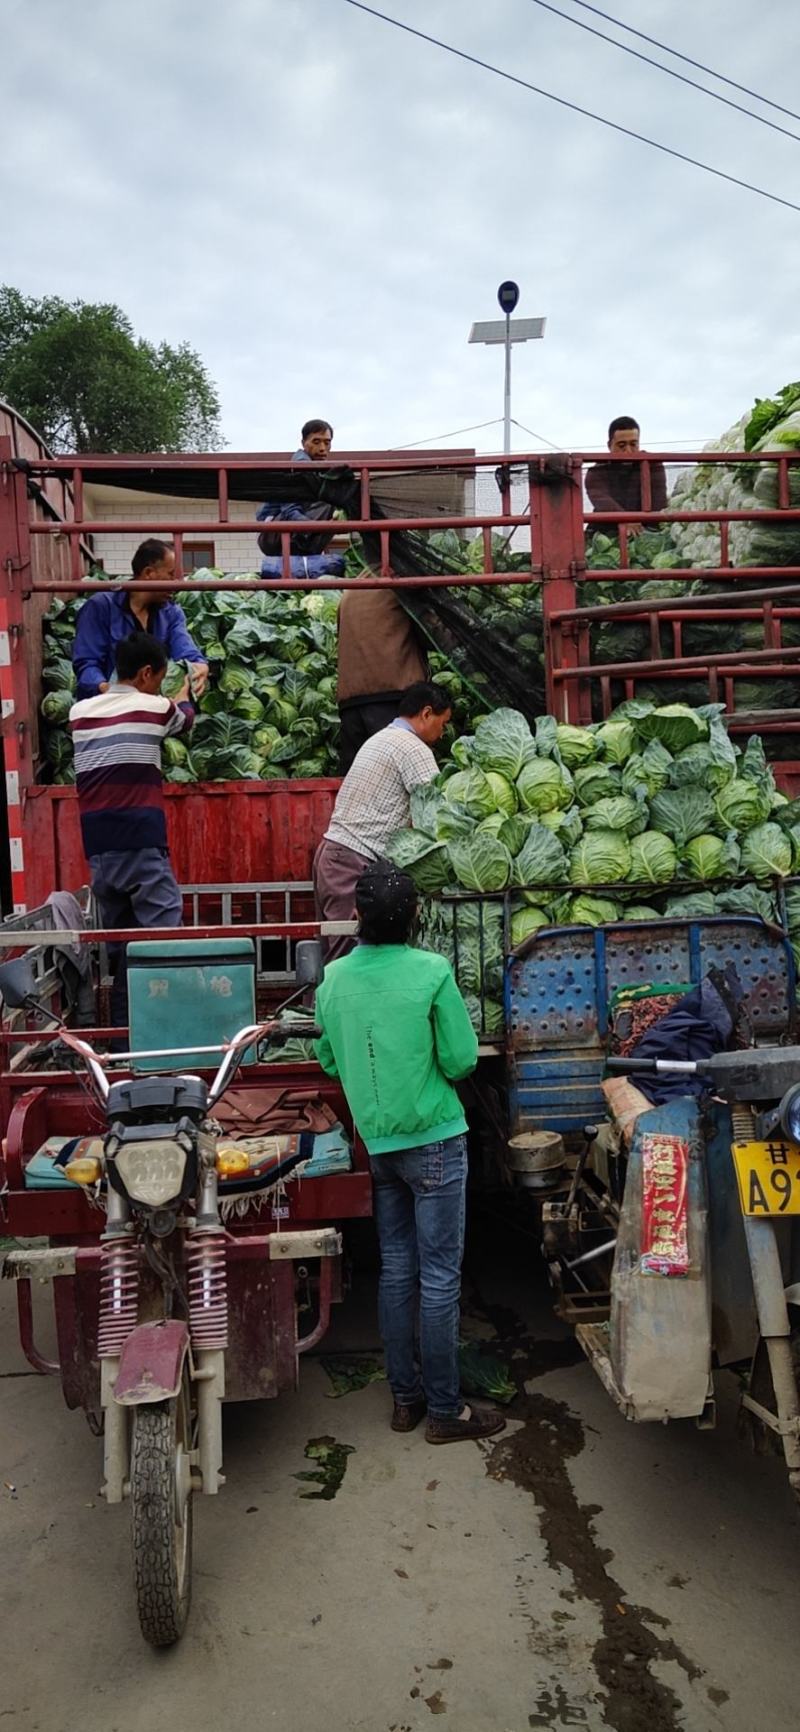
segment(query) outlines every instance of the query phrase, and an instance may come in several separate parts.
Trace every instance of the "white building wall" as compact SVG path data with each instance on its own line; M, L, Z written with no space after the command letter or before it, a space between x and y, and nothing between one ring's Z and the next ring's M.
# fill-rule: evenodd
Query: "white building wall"
M94 551L109 575L130 575L132 555L146 536L114 531L114 520L125 521L137 518L151 525L149 533L157 535L162 526L191 521L215 520L217 516L216 500L167 500L162 497L131 495L121 499L118 490L100 489L93 496L87 487L87 516L109 522L109 531L94 535ZM186 536L187 543L211 541L216 549L211 563L228 572L249 572L257 569L261 559L254 532L205 534L198 532ZM252 502L230 501L229 514L231 522L252 521L258 506Z

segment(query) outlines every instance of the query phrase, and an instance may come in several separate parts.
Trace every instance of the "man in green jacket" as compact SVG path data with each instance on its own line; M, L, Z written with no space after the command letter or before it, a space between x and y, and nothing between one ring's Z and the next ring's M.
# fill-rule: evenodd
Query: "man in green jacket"
M411 1432L427 1413L426 1438L431 1444L487 1437L503 1429L505 1421L495 1412L471 1410L460 1398L458 1366L461 1262L463 1257L467 1174L466 1119L453 1082L470 1074L477 1063L478 1042L449 964L442 956L409 947L416 908L416 891L411 879L383 860L369 865L355 887L361 939L355 951L328 965L316 996L316 1016L322 1032L315 1051L325 1072L341 1080L356 1126L369 1151L381 1258L379 1317L394 1405L392 1429ZM421 1377L415 1356L415 1316L419 1300Z

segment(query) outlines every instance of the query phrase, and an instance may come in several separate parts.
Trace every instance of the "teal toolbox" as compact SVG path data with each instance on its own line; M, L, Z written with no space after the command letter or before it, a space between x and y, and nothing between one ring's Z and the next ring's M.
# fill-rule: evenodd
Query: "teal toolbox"
M127 947L130 1051L161 1051L168 1048L218 1046L219 1052L204 1054L191 1050L179 1059L142 1059L134 1062L135 1071L217 1069L222 1057L221 1046L242 1028L256 1022L254 943L250 938L205 940L188 938L130 942ZM245 1055L245 1062L252 1061L256 1054L252 1050Z

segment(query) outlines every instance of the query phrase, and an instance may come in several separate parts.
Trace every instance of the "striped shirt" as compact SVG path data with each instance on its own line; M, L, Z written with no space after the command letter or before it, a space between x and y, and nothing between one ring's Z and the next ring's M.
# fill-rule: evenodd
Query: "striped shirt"
M408 727L399 727L394 723L375 734L361 747L340 788L325 839L340 844L368 858L380 857L389 835L409 824L410 792L414 787L432 780L438 774L438 766L432 750Z
M73 704L69 718L74 748L76 780L83 844L87 860L101 853L168 847L161 768L161 746L163 739L188 731L195 717L190 705L177 705L166 697L139 692L133 685L120 683L94 697Z

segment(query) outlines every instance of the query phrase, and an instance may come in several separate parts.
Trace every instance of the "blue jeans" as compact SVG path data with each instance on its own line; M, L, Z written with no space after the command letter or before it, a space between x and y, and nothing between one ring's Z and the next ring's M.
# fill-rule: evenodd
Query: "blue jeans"
M423 1391L431 1417L454 1418L461 1412L458 1365L461 1267L464 1244L467 1166L466 1137L461 1136L371 1158L376 1222L380 1245L379 1320L385 1351L388 1377L395 1401L405 1405L419 1400ZM415 1356L415 1314L419 1297L421 1379Z
M101 922L106 928L159 927L179 927L182 923L182 901L166 849L148 848L121 852L105 852L90 859L92 891L95 897ZM125 946L109 944L109 958L113 971L111 999L111 1018L113 1026L122 1027L128 1022L127 999L127 960Z

